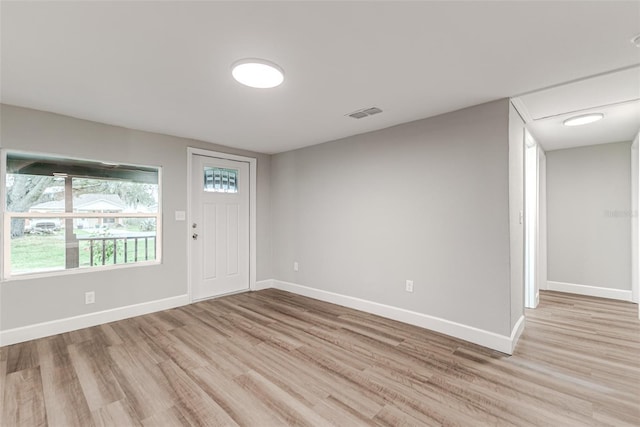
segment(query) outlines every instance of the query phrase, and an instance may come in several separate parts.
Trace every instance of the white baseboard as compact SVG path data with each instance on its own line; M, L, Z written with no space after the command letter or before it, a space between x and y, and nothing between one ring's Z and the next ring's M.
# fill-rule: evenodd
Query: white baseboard
M510 337L511 345L511 351L507 354L512 354L521 335L524 330L525 326L525 317L526 316L522 315L515 324Z
M4 346L80 329L159 311L177 307L189 304L189 298L187 294L179 296L106 310L68 318L51 321L2 331L0 331L0 346Z
M570 283L551 281L547 281L547 290L563 292L598 297L632 302L632 290L623 290L590 286Z
M264 280L256 282L253 291L274 288L378 315L438 332L496 350L511 355L524 328L524 315L519 319L509 337L433 316L362 299L277 280ZM173 308L189 304L188 294L174 297L107 310L8 330L0 331L0 347L62 333Z
M273 280L268 279L270 280L265 280L257 281L253 287L251 289L252 291L256 291L271 288L273 287Z
M512 354L516 343L524 327L524 316L517 322L510 336L505 336L448 320L408 310L357 298L277 280L270 280L263 283L265 289L268 281L273 288L324 301L366 312L438 332L508 354Z

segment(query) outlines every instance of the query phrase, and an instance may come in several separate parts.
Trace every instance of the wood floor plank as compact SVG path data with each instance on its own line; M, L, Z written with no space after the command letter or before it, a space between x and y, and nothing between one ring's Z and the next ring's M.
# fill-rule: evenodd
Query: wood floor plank
M128 406L135 414L137 420L144 420L173 406L173 400L169 388L163 383L157 380L160 375L158 366L147 358L134 346L128 347L120 345L110 347L108 351L113 364L112 372L126 399Z
M594 406L594 411L593 416L595 421L608 425L619 427L630 426L638 427L638 420L640 417L640 405L624 405L620 406L615 404L604 405L596 403Z
M180 413L183 418L187 420L190 425L199 426L234 426L238 425L235 421L188 376L184 370L183 370L171 360L167 360L159 365L168 385L172 390L176 408Z
M134 411L126 400L119 400L111 403L93 412L93 418L94 422L97 427L103 427L116 426L127 427L140 426L141 424Z
M344 403L342 400L330 396L313 406L313 411L332 424L338 426L344 425L355 426L362 426L375 425L371 417L366 416L352 407Z
M136 351L142 352L145 358L153 360L156 364L166 360L170 357L163 351L158 342L142 328L141 323L144 319L144 315L136 318L126 319L122 321L109 324L125 346L136 347Z
M104 338L104 344L107 346L119 345L123 343L122 339L119 336L112 327L112 324L104 324L97 327L101 332L101 333Z
M0 348L0 425L103 426L150 426L229 425L262 426L299 425L320 426L401 425L640 426L640 323L634 303L542 291L539 308L526 311L526 328L512 356L410 325L277 290L268 290L234 295L6 347Z
M175 407L173 407L166 410L158 413L146 419L142 420L142 425L146 427L180 427L189 426L188 422Z
M6 384L7 368L8 351L9 347L5 346L6 347L0 347L0 405L4 404L3 403L3 398L5 394L4 392ZM2 415L3 411L0 407L0 424L1 426Z
M547 383L543 386L534 382L528 382L525 390L521 387L523 382L519 379L523 377L524 372L512 367L506 371L504 364L494 360L487 360L485 364L479 364L467 361L459 356L465 353L461 351L454 354L454 361L458 361L457 370L466 372L472 377L474 381L457 381L463 386L470 386L481 392L494 396L498 395L501 401L520 400L532 402L537 408L553 405L557 413L564 414L570 414L584 423L584 418L592 412L592 404L588 401L554 388L552 384ZM453 379L452 375L447 378Z
M248 373L237 378L236 381L246 389L251 390L265 404L280 417L284 418L286 423L291 425L314 426L331 425L330 421L322 417L313 411L312 408L297 400L286 391L280 388L263 376L254 371L249 371Z
M111 367L113 363L104 347L100 347L93 340L87 340L76 344L69 345L68 349L71 362L75 370L88 405L90 410L94 411L111 403L125 398L124 394L113 374Z
M373 419L375 425L389 427L396 427L400 426L404 427L417 426L441 426L441 424L434 420L427 420L420 416L414 417L398 408L392 405L386 405Z
M78 425L93 426L92 416L79 381L69 355L65 339L62 335L58 335L37 341L38 352L40 356L40 365L44 400L47 413L48 425L53 426L74 426Z
M16 344L8 347L7 350L6 373L9 374L26 369L36 368L39 364L39 360L38 356L36 343L32 341Z
M280 425L284 424L285 420L279 416L261 401L260 397L248 395L247 390L237 382L230 378L221 371L211 367L205 367L189 373L191 379L221 407L225 410L234 421L240 425L248 426L271 425ZM252 398L251 410L247 411L247 400L251 396Z
M401 409L405 412L424 419L434 420L441 424L451 423L465 425L470 425L474 423L489 424L497 424L500 418L492 414L483 403L487 403L483 395L477 400L466 399L461 393L459 389L437 383L438 378L432 378L428 382L420 384L405 384L394 381L383 374L371 369L364 372L361 378L366 378L367 383L385 396L386 400ZM456 402L456 406L463 407L465 411L457 411L451 407L450 402Z
M40 367L17 371L10 373L2 380L6 382L4 389L5 393L2 403L2 416L0 425L7 426L47 426L47 421L46 410L43 395L40 371Z
M364 417L372 418L382 407L383 399L374 395L367 395L366 390L354 390L354 384L342 377L334 374L318 366L307 363L307 356L297 351L290 352L285 355L277 348L265 343L257 346L261 358L270 364L278 365L287 370L305 386L311 388L318 388L315 392L321 399L336 398L352 411L357 413Z

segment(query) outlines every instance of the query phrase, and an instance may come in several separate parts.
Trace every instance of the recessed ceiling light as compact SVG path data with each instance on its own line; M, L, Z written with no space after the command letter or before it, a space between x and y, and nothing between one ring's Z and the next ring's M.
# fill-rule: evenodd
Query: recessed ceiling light
M637 35L631 39L631 44L632 42L635 46L640 48L640 34Z
M281 67L274 63L266 60L251 58L249 59L243 59L236 62L232 65L232 74L235 80L244 85L255 88L272 88L280 85L284 79L284 72Z
M563 123L566 126L578 126L583 125L601 120L605 116L601 113L593 113L577 116L575 116L565 120Z

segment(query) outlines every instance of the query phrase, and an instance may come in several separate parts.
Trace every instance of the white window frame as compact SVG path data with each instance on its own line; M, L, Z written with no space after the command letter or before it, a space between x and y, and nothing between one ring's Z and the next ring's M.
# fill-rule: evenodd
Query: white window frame
M51 213L7 212L6 200L7 157L11 154L18 155L40 156L44 158L58 158L71 161L101 163L100 160L71 157L59 154L46 154L39 152L24 151L9 149L0 149L0 204L0 218L2 222L2 232L0 236L0 245L3 249L3 253L0 257L0 282L76 274L80 274L124 268L130 268L162 264L162 187L162 167L157 165L145 165L117 162L119 164L136 167L156 168L158 175L158 208L156 214L138 213L73 213L67 212ZM128 263L94 266L79 268L55 270L33 273L24 273L12 276L10 259L11 255L11 218L23 218L27 219L38 218L82 219L93 218L152 218L156 220L155 252L156 256L154 260L147 260Z

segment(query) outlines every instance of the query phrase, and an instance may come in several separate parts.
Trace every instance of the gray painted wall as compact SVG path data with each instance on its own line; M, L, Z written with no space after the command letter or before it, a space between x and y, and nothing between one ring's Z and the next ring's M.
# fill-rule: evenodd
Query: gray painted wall
M161 166L163 175L163 261L161 265L120 269L101 272L90 272L45 278L8 281L1 284L0 323L2 330L176 296L187 294L187 222L175 222L174 210L187 210L187 147L195 147L258 158L257 202L257 280L271 278L269 199L270 189L269 181L271 156L247 152L204 142L126 129L44 112L3 105L0 111L1 124L0 147L4 148L115 162ZM84 305L84 293L90 290L96 291L96 304Z
M509 211L510 245L511 285L510 290L511 300L511 328L513 328L524 313L524 226L520 219L520 213L524 211L524 133L525 123L511 103L509 107Z
M509 185L509 100L500 100L435 117L273 156L271 181L273 262L273 278L423 313L507 336L511 333ZM414 280L414 293L407 293L404 289L406 279ZM299 262L299 272L293 272L293 261Z
M548 276L548 280L582 285L625 290L631 290L631 230L630 209L631 175L630 142L623 142L547 152Z

